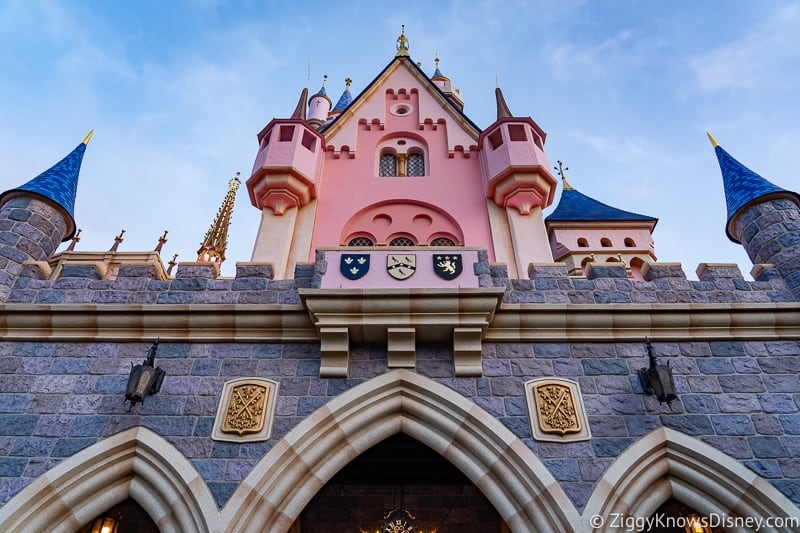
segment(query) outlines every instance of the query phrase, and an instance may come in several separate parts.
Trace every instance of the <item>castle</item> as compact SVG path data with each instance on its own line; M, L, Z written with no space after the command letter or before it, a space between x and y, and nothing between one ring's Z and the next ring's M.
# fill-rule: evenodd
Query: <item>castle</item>
M497 121L482 129L464 114L464 96L438 66L429 74L412 60L406 35L401 33L389 64L355 97L349 82L335 105L324 84L314 95L304 88L290 118L272 120L260 131L253 170L244 182L251 204L263 214L250 262L237 262L235 278L220 277L238 177L234 179L194 261L163 265L159 245L147 252L77 251L74 206L80 168L90 137L47 171L0 196L0 411L0 531L367 532L484 532L800 530L800 198L749 170L710 138L721 169L727 204L727 237L743 245L753 262L751 282L733 264L702 264L691 281L678 263L657 262L652 234L657 218L613 207L579 192L545 153L546 134L533 118L516 116L496 88Z

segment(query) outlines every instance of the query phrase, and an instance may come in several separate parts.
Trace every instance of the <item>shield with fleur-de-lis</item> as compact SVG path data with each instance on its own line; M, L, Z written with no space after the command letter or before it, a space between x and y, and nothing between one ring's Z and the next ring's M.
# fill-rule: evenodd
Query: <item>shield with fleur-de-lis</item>
M370 264L370 256L367 254L342 254L340 261L340 271L347 279L356 280L362 277L368 272Z

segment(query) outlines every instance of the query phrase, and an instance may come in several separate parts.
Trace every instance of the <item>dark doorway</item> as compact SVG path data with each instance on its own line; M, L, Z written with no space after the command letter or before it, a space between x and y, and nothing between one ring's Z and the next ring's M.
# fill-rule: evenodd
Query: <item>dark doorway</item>
M109 509L85 525L76 533L159 533L159 529L145 510L134 500L129 498Z
M383 522L389 513L395 511L389 519L412 523L413 516L414 533L461 533L466 530L475 533L500 533L508 530L497 512L483 494L456 468L439 454L405 434L397 434L369 449L343 469L321 489L303 512L292 532L305 533L339 533L344 532L363 533L394 533Z

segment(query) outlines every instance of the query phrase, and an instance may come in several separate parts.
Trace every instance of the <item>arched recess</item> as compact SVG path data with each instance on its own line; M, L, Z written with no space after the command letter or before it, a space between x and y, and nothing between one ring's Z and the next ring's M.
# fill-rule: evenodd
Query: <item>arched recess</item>
M184 456L162 437L145 428L136 427L104 439L69 458L35 480L0 509L0 531L8 531L37 533L43 531L71 533L108 509L128 498L136 500L163 532L205 532L221 530L217 507L204 481Z
M605 526L592 531L605 532L622 531L622 525L617 521L618 528L612 527L614 516L649 517L668 499L672 497L690 506L705 516L718 515L763 518L800 516L800 509L768 482L734 459L713 447L692 437L668 428L660 428L650 433L623 452L608 469L596 486L583 512L583 516L586 520L595 515L603 517Z
M381 202L369 205L353 214L344 227L340 237L340 243L348 243L352 238L365 234L373 235L375 245L387 244L395 236L403 234L413 236L413 240L418 244L428 244L433 237L443 235L452 237L458 246L464 244L464 233L457 221L448 213L437 206L418 201L398 199L390 202Z
M393 434L403 432L438 452L460 470L480 489L513 531L561 532L571 531L580 518L571 502L548 470L523 442L494 417L455 391L411 371L395 370L368 381L337 397L318 409L298 425L264 457L237 489L222 513L228 532L287 531L314 496L336 473L360 454Z

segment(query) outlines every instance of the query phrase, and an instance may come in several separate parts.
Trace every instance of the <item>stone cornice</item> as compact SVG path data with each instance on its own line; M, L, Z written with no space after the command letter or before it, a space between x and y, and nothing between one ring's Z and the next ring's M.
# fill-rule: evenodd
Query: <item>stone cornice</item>
M0 340L15 341L133 342L159 337L164 341L215 342L320 342L319 327L348 328L350 340L361 342L384 342L386 328L417 328L417 341L439 341L450 336L454 328L479 328L484 342L609 342L641 340L646 336L658 341L683 341L725 339L800 340L800 303L660 304L497 304L503 289L491 289L415 290L301 290L304 305L254 304L175 305L13 304L0 305Z

